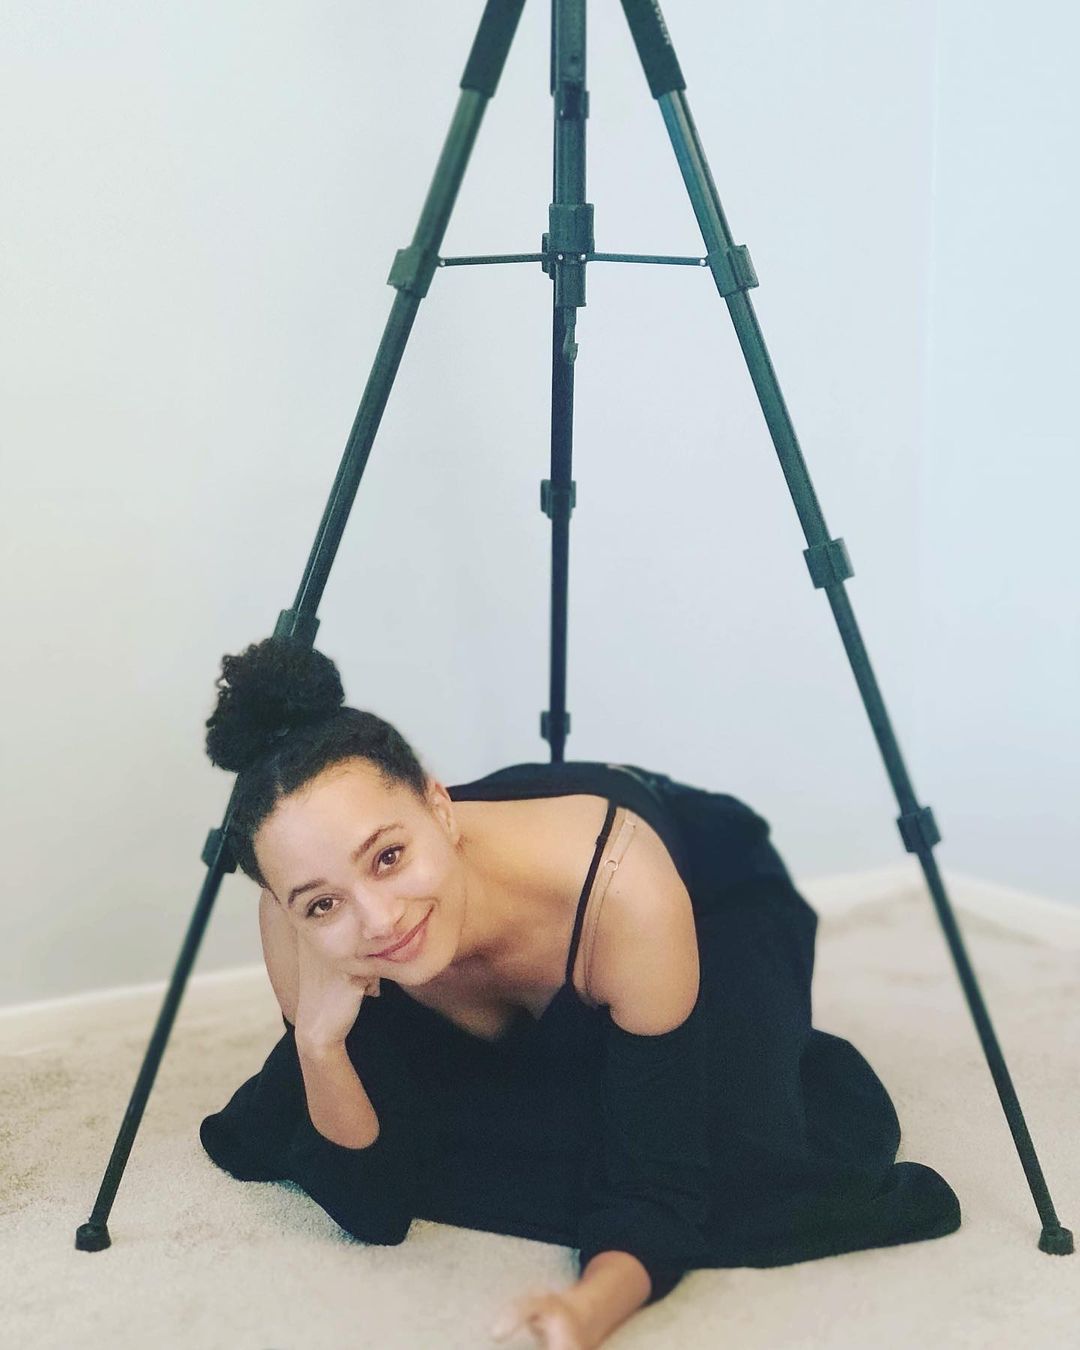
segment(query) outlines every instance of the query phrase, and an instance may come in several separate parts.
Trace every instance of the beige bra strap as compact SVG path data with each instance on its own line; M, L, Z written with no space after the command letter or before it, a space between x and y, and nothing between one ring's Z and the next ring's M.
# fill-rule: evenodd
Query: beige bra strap
M602 859L586 909L583 934L583 944L586 950L586 967L585 984L586 992L590 993L594 938L604 898L611 881L633 837L637 821L636 815L623 807L619 807L622 814L621 824L607 850L608 857Z

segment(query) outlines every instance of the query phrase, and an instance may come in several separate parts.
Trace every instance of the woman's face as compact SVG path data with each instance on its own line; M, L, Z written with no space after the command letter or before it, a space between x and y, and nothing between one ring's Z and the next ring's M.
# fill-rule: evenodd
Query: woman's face
M325 771L305 786L280 801L255 834L254 845L259 867L271 891L296 928L300 939L309 942L325 959L349 973L385 976L402 985L421 985L448 967L457 952L465 914L465 876L451 800L442 784L430 780L426 805L405 784L388 787L372 762L356 757ZM376 955L396 942L429 914L419 947L411 947L407 960Z

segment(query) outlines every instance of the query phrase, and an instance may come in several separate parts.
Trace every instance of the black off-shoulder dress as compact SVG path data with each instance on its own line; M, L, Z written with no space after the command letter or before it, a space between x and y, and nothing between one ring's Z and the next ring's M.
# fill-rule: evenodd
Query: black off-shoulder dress
M400 1244L415 1217L578 1248L578 1271L600 1250L625 1250L643 1262L653 1281L649 1304L665 1296L691 1268L784 1265L849 1251L940 1237L960 1227L960 1204L947 1182L923 1163L895 1160L901 1134L892 1101L875 1071L849 1041L811 1026L811 992L817 915L795 888L760 816L734 797L688 785L636 766L576 761L510 766L448 791L453 800L497 800L593 794L608 798L609 810L579 906L564 984L538 1019L523 1008L498 1042L475 1036L382 979L380 996L364 1000L345 1046L380 1119L380 1137L366 1150L341 1147L318 1133L310 1121L291 1023L258 1072L199 1127L202 1144L213 1161L237 1179L294 1181L346 1231L364 1242ZM695 1010L678 1028L652 1037L626 1032L602 1009L583 1003L571 981L583 909L617 804L648 821L665 843L693 901L702 980Z

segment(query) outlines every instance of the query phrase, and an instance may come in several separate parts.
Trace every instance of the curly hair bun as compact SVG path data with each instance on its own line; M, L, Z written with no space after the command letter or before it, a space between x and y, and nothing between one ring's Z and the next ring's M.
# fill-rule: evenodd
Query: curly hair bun
M240 772L275 745L279 738L294 728L329 716L344 703L344 692L337 667L329 657L293 639L271 637L249 646L239 656L225 655L216 687L220 690L216 707L207 722L206 751L213 765L231 772Z

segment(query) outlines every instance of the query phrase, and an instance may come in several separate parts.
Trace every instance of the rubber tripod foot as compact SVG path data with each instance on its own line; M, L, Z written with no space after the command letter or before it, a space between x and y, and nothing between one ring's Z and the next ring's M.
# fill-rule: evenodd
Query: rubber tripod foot
M111 1244L111 1239L106 1224L90 1221L80 1226L76 1231L75 1244L76 1250L89 1251L99 1251L108 1248Z
M1074 1253L1074 1243L1071 1231L1060 1225L1043 1228L1038 1244L1039 1249L1046 1253L1058 1255L1065 1255Z

